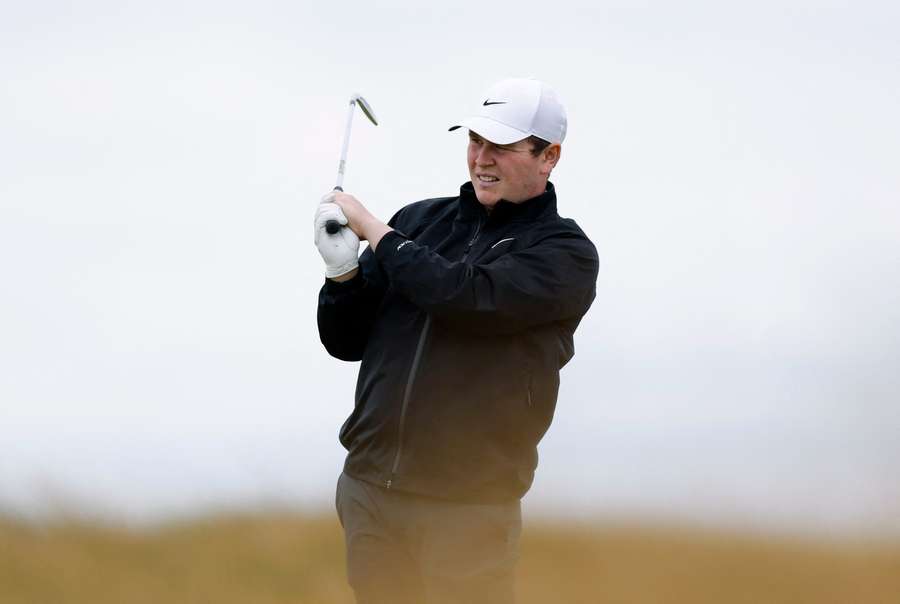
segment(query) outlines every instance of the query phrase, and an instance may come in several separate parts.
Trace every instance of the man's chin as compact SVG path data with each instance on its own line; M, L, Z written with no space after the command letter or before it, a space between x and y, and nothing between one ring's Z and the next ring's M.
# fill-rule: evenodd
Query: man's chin
M475 191L476 197L480 204L487 208L491 208L497 204L501 200L500 196L491 192L481 191L476 185Z

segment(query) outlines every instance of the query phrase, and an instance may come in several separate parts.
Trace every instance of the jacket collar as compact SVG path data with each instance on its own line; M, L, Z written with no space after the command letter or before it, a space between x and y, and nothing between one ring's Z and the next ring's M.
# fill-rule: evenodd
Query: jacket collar
M467 221L486 218L492 223L521 222L534 221L546 213L555 214L557 210L555 188L553 184L548 181L546 189L542 194L520 203L513 203L502 200L496 204L489 215L476 197L473 184L469 181L460 187L458 218Z

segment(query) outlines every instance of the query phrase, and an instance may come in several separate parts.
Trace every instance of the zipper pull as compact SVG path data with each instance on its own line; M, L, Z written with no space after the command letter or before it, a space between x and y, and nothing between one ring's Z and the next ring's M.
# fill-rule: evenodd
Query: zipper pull
M483 226L480 220L477 226L475 232L465 248L464 253L462 258L463 262L467 257L472 247L479 237L482 226Z

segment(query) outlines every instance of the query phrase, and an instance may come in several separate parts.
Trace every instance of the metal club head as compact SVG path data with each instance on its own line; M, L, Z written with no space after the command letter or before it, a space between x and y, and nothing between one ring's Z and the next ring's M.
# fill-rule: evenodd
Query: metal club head
M378 123L373 110L367 101L359 94L354 94L351 98L350 103L353 104L358 102L359 107L366 116L376 127Z

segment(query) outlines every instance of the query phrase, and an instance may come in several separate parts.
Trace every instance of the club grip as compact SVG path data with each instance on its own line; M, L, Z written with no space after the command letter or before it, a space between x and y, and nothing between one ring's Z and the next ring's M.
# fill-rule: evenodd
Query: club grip
M333 235L339 232L342 226L337 221L332 219L327 221L325 225L325 229L328 234ZM333 190L343 192L343 188L339 185L336 185Z

